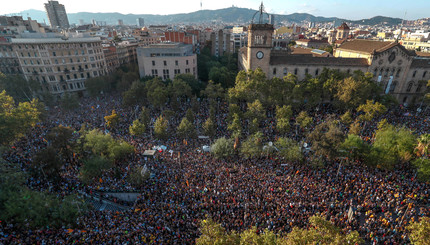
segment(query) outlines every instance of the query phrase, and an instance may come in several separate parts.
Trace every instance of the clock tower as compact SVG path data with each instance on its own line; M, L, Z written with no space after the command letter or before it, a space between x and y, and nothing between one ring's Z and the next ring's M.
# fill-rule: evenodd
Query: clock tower
M260 67L267 75L269 71L271 50L272 50L272 39L274 28L272 24L263 23L264 15L266 13L263 13L264 9L263 5L261 5L260 10L254 16L259 13L260 15L258 24L253 23L254 19L248 28L248 39L247 58L248 70L250 69L254 70Z

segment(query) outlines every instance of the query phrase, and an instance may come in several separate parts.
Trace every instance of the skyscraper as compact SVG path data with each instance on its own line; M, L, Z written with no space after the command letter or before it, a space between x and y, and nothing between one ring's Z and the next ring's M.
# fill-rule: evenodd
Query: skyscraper
M58 28L56 27L65 28L69 28L69 23L66 11L64 5L58 3L60 2L56 1L53 1L49 0L48 3L45 3L45 8L50 22L51 28Z
M137 26L141 28L144 27L144 18L138 18L137 21Z

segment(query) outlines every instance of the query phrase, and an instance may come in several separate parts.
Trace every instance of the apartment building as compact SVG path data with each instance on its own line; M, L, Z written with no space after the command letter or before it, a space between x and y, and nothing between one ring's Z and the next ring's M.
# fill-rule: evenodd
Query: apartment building
M65 92L77 92L82 93L85 89L84 81L88 78L95 77L107 74L105 58L101 44L101 39L96 36L91 38L19 38L11 39L11 44L13 51L18 59L22 73L27 80L32 80L40 82L43 90L48 91L56 95L60 95Z

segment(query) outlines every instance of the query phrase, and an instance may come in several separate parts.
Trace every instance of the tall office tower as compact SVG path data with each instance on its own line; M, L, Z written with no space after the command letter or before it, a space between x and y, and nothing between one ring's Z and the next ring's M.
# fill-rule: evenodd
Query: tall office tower
M144 27L144 18L138 18L137 21L137 26L141 28Z
M269 17L269 24L275 25L275 16L272 14L270 14Z
M69 23L66 11L64 5L58 3L60 2L56 1L51 1L51 0L47 2L49 3L45 3L45 8L50 22L51 28L58 28L56 27L65 28L69 28Z

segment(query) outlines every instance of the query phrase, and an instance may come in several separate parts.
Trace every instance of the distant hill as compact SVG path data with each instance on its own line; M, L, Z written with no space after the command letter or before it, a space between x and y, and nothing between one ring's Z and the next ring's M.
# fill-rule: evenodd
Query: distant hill
M249 24L256 10L244 8L231 7L229 8L214 10L202 10L194 12L181 14L162 15L140 14L103 13L97 13L81 12L68 14L70 23L79 23L80 18L86 23L91 23L92 19L99 21L105 21L111 25L117 24L118 19L122 19L124 23L129 25L136 24L136 19L140 17L145 19L145 25L160 24L165 24L180 23L184 24L191 23L205 23L218 22L244 24ZM371 25L385 23L389 25L393 25L401 23L402 19L388 17L378 16L368 19L354 21L342 19L334 17L320 17L305 13L293 13L295 14L283 15L275 15L276 22L286 21L299 23L303 21L318 22L331 22L335 21L338 26L344 21L358 24ZM48 25L49 23L48 19L44 11L30 9L20 13L24 18L28 16L37 20L41 23L45 21Z

